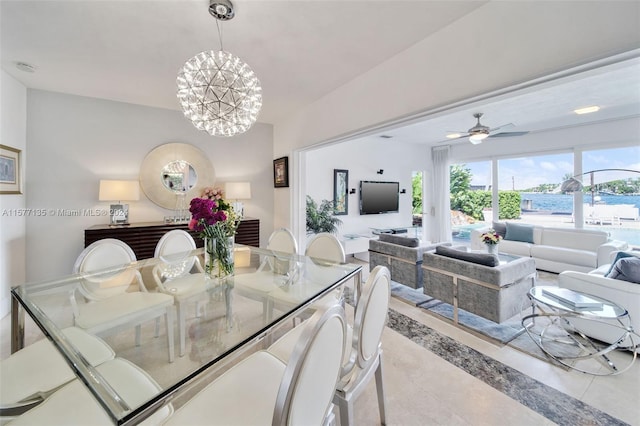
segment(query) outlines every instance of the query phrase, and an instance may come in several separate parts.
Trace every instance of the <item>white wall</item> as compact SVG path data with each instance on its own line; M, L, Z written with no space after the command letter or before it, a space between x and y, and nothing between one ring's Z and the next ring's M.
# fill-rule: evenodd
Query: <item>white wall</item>
M369 234L372 228L406 227L411 225L412 218L411 205L412 197L411 172L424 170L428 153L426 146L404 144L399 147L393 139L367 138L332 145L307 152L305 172L306 178L306 194L310 196L319 204L323 199L333 200L333 169L345 169L349 171L349 188L355 188L357 193L349 195L348 215L337 216L343 223L338 230L339 234ZM406 194L400 194L399 213L372 215L359 215L359 184L360 180L383 181L400 181L400 189L406 189ZM385 170L382 175L375 173L380 169Z
M190 143L205 152L213 164L217 182L241 180L252 183L252 199L244 201L245 215L261 219L261 242L265 243L272 230L273 218L273 195L272 164L273 138L272 125L257 124L244 134L233 138L216 138L195 129L180 112L96 99L29 89L27 135L30 157L30 167L26 177L26 207L41 209L108 209L110 203L98 202L99 179L138 179L140 166L147 153L159 145L171 142ZM84 246L84 229L93 225L109 223L107 217L76 217L47 215L46 217L28 217L27 222L27 259L33 259L27 272L27 281L55 278L71 273L73 263ZM130 222L160 221L172 212L159 207L150 201L141 190L141 201L130 201Z
M636 48L640 47L640 2L589 2L504 2L490 2L428 38L420 42L283 120L274 125L274 156L287 155L300 148L395 120L517 84ZM276 193L275 215L280 224L287 226L292 223L290 191Z
M25 236L26 222L25 217L17 216L15 212L25 208L25 198L24 194L0 194L0 317L5 316L10 310L10 287L14 286L25 282ZM24 86L4 71L0 69L0 144L12 147L21 150L22 172L21 178L24 187L24 179L27 162L26 139L27 90Z

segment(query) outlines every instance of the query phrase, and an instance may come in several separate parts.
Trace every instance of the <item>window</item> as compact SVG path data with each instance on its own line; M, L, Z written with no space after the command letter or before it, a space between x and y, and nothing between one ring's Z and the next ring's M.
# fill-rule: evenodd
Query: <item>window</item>
M450 182L451 224L452 236L454 240L462 242L469 240L471 229L484 225L485 220L490 223L492 219L491 202L491 162L485 161L451 165L450 171Z
M556 154L498 160L498 184L501 220L517 220L524 223L558 227L574 227L573 210L573 195L560 193L560 184L574 173L573 153Z
M561 193L561 183L574 176L573 152L497 160L498 179L499 220L516 221L536 225L559 227L575 227L576 214L573 193ZM583 215L585 228L606 230L613 239L623 240L636 247L640 247L640 146L584 151L582 155L582 169L585 173L578 177L583 183ZM452 232L454 239L463 241L468 238L470 231L479 222L492 223L495 211L492 207L492 182L491 161L452 165L451 170L451 187ZM624 169L628 170L605 171L601 169Z
M585 228L606 230L613 239L627 241L631 246L640 247L640 218L638 212L640 208L640 146L584 151L582 155L583 168L583 201ZM635 172L620 170L608 170L602 171L602 169L620 169L635 170Z
M415 226L422 226L423 200L423 173L418 171L412 171L412 218L413 216L412 224Z

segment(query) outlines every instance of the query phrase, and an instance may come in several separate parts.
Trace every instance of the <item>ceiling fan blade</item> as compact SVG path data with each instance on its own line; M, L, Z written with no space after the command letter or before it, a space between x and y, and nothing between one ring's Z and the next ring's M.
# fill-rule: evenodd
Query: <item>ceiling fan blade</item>
M516 126L512 123L509 123L490 129L490 134L491 134L511 128Z
M460 133L461 135L457 137L453 138L448 138L444 140L442 140L436 143L444 143L456 141L460 139L468 138L470 135L469 133L453 132L446 132L449 133Z
M492 138L495 137L512 137L525 135L529 133L528 131L518 131L516 132L503 132L492 134L491 133L488 137Z

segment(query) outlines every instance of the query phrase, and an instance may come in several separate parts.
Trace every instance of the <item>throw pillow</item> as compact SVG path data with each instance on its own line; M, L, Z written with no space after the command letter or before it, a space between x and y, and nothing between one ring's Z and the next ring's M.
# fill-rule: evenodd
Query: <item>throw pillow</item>
M534 243L533 238L533 226L529 225L517 224L506 222L506 231L505 240L518 241L530 243Z
M619 259L614 265L612 270L606 277L640 284L640 259L634 256Z
M379 241L391 243L408 247L419 247L420 243L417 238L411 238L399 236L391 234L379 234Z
M495 222L495 220L492 224L492 227L496 233L502 237L504 239L506 235L506 223L504 222Z
M632 257L633 255L629 253L621 251L618 251L615 258L612 262L610 267L606 273L605 272L605 276L608 276L611 272L613 270L614 266L618 260L624 258L628 257Z
M450 247L438 246L434 253L444 256L469 262L486 266L494 267L499 265L499 259L497 255L493 254L468 252L454 249Z

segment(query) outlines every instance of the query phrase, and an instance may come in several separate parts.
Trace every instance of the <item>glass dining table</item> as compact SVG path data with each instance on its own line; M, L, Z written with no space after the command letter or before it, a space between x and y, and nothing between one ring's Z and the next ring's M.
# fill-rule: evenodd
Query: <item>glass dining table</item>
M202 249L160 258L153 258L90 273L76 274L45 282L29 283L12 288L12 353L24 347L25 315L29 316L56 348L79 379L100 404L114 424L138 424L166 404L178 404L193 395L198 388L226 369L244 355L262 346L294 323L293 319L313 309L319 299L333 296L353 281L354 299L359 294L361 282L361 265L343 264L235 244L234 249L235 273L224 278L210 278L193 266L202 260ZM187 312L183 331L178 320L175 331L159 327L160 322L152 320L142 324L138 339L138 332L134 325L96 334L113 349L116 357L123 358L143 370L160 386L153 397L135 406L129 406L118 393L115 385L110 383L85 358L64 332L66 328L78 326L74 314L83 303L93 303L76 296L76 290L88 283L107 282L112 286L116 276L129 276L139 273L148 292L164 291L170 295L174 284L185 278L199 286L186 305ZM167 359L167 344L182 332L185 336L186 348L184 355ZM156 288L158 277L164 281ZM134 285L128 292L139 291ZM279 303L285 294L286 303Z

